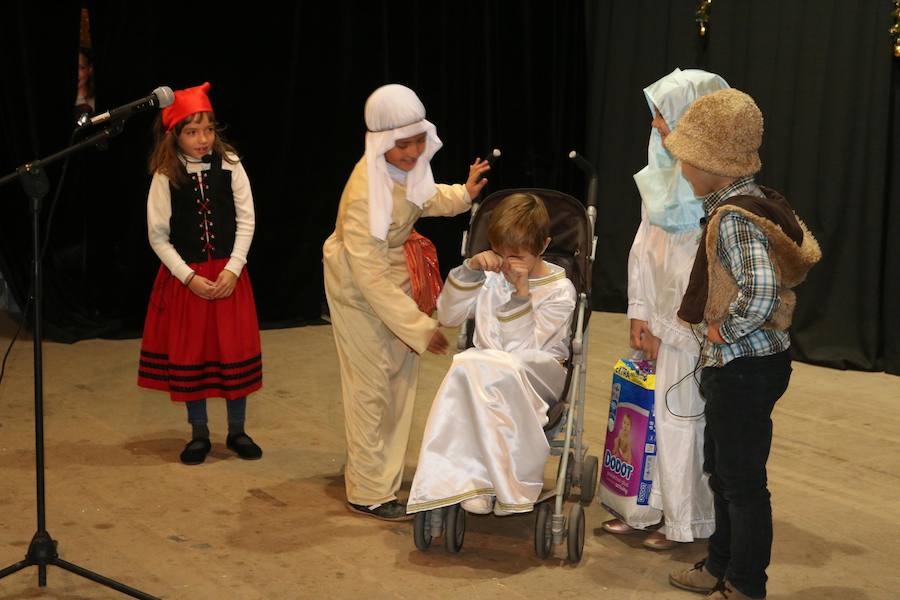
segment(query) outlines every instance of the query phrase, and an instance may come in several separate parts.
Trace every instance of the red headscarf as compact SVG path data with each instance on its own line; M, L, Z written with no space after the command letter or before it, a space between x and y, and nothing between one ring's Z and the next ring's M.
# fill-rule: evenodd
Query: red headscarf
M167 131L171 130L182 120L198 112L214 112L208 96L210 85L208 81L201 85L174 92L175 99L173 103L162 110L162 119L163 125Z

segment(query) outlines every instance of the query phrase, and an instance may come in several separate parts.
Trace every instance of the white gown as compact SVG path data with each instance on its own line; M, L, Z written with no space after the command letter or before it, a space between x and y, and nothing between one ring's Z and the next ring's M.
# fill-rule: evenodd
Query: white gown
M657 449L656 471L650 497L650 505L664 512L667 539L687 543L697 538L708 538L715 529L712 494L702 470L705 420L703 416L704 402L698 388L700 373L691 376L698 363L699 343L688 326L677 318L676 314L686 288L698 245L699 228L680 233L669 233L649 222L643 210L643 217L629 254L628 273L629 318L647 321L651 332L661 340L656 366L655 414Z
M570 326L576 300L575 290L562 268L545 262L551 271L547 276L529 280L530 301L512 297L513 288L500 273L481 273L462 266L452 270L438 300L438 318L444 325L455 326L475 316L474 347L456 355L431 407L406 512L412 513L452 505L474 496L495 495L498 508L510 512L530 512L543 486L543 471L550 449L542 428L546 424L548 406L557 401L564 387L566 372L561 364L568 356Z

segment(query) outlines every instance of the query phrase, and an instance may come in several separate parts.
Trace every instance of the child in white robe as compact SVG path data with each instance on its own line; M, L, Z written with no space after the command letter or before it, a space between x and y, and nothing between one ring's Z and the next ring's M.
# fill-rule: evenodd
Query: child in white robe
M727 82L718 75L697 69L675 70L644 89L652 119L647 166L634 176L642 199L642 220L633 242L628 261L628 291L631 347L643 351L647 359L656 360L655 418L657 454L649 503L657 512L644 522L613 520L603 522L603 529L612 533L622 534L649 527L664 517L664 525L644 538L643 546L656 550L670 550L679 543L708 538L714 530L713 498L703 471L704 403L694 373L697 369L700 344L690 329L676 314L687 286L699 239L703 206L681 173L681 167L662 145L666 137L677 128L680 118L696 98L728 87Z
M576 292L563 268L546 262L541 258L549 243L549 219L542 201L534 194L513 194L501 201L491 215L488 233L491 249L474 256L451 271L438 301L438 318L443 325L457 326L469 318L475 317L474 347L455 356L437 394L428 417L417 468L407 506L409 514L461 503L465 511L503 515L530 511L543 488L543 471L550 449L543 430L549 406L560 398L567 374L562 364L569 356L570 325L576 302Z

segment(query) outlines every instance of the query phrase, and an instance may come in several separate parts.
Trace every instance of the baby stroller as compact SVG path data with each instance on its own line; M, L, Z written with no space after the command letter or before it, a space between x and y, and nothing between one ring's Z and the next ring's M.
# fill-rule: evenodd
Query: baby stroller
M599 464L597 456L587 454L588 446L583 439L586 355L588 344L588 323L591 312L591 277L596 241L594 226L596 211L596 177L592 165L573 151L570 156L590 177L587 207L571 196L558 191L542 189L511 189L494 192L481 203L473 204L469 230L463 236L461 254L467 258L490 248L487 233L490 213L500 201L513 193L530 192L542 198L550 216L551 244L544 256L546 260L564 268L578 295L571 328L570 356L565 365L567 370L566 384L561 397L548 411L548 424L544 427L551 449L551 456L560 456L554 487L543 490L535 503L534 550L541 560L550 557L552 546L567 542L567 559L574 563L580 561L583 551L585 528L583 508L591 503L597 487ZM446 550L455 554L461 549L465 533L466 511L456 505L416 513L413 525L414 540L418 550L428 550L434 537L443 537ZM471 347L474 321L470 320L461 327L458 342L460 351ZM580 502L574 503L565 516L564 505L574 486L580 488Z

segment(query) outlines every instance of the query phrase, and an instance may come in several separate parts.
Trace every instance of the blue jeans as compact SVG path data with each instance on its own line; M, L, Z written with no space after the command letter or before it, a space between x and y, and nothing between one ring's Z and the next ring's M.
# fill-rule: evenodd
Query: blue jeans
M766 469L772 438L771 413L776 402L786 391L792 370L788 350L770 356L738 358L719 368L709 367L703 369L700 390L706 402L705 415L704 471L710 474L709 482L714 496L716 530L709 540L706 567L710 574L725 578L742 593L753 598L764 598L766 594L766 569L770 562L772 539L772 516Z
M246 397L242 397L235 399L226 401L227 413L227 420L229 424L244 424L246 413ZM188 415L188 423L200 425L208 423L206 399L185 402Z

